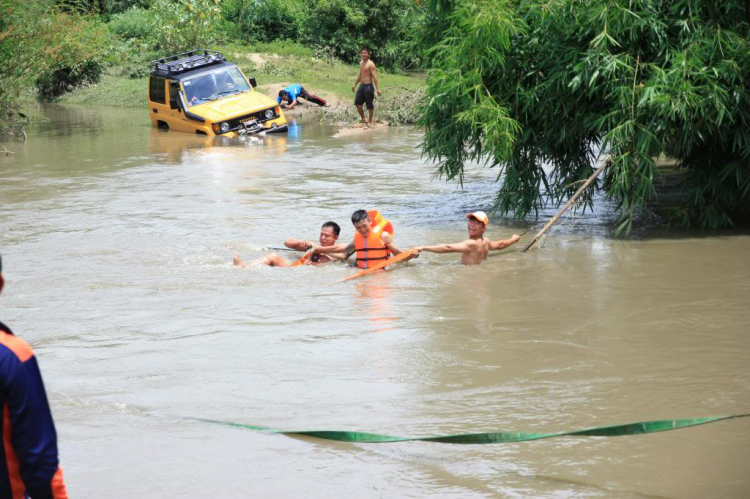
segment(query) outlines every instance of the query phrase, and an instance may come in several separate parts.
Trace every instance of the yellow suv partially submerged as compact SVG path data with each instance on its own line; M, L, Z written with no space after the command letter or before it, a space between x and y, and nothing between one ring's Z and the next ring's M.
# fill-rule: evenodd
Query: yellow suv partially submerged
M221 53L207 50L197 50L174 55L153 61L148 94L149 114L153 125L162 128L211 136L218 135L229 137L260 132L275 133L287 131L287 123L284 115L276 101L256 91L255 78L248 80L236 65L227 61Z

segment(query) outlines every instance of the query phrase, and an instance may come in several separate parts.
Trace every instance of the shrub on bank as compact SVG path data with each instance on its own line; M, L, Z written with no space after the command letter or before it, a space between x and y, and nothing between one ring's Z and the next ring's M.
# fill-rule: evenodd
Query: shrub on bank
M279 40L287 40L300 43L315 50L318 54L352 63L359 59L359 51L362 46L367 46L378 55L378 63L388 69L414 67L420 64L421 59L416 50L412 35L423 18L422 11L415 8L411 0L375 0L364 2L353 0L227 0L222 3L223 15L231 28L228 32L230 39L244 43L269 42Z
M261 1L233 0L227 0L222 3L223 15L229 23L230 28L227 33L232 40L249 43L258 42L269 42L277 40L301 40L300 35L307 21L308 4L300 0L265 0Z
M359 49L366 45L377 58L379 65L391 69L413 67L419 64L419 57L415 51L411 33L422 18L421 11L414 8L414 3L409 0L373 0L366 2L355 0L332 1L328 0L314 0L308 6L308 16L302 35L303 44L326 49L337 58L352 63L359 60Z
M146 41L154 38L153 34L154 28L148 11L143 9L134 8L112 16L108 25L111 32L124 40L138 39Z
M96 69L91 61L100 61L106 50L109 39L106 29L97 18L57 6L52 0L40 0L33 2L14 3L4 2L0 5L0 66L4 67L0 75L0 111L6 116L14 116L20 97L34 88L35 82L45 80L54 88L58 77L93 76ZM5 120L0 133L18 129ZM67 69L73 70L71 74L65 76L58 72Z
M79 86L98 82L103 72L104 66L103 61L98 58L91 58L77 65L60 67L50 72L44 72L35 82L38 96L42 99L47 100L51 100Z
M180 2L176 2L169 0L154 0L148 12L152 27L152 35L155 42L154 48L169 53L180 52L196 48L209 46L223 40L223 35L221 10L214 0L184 0Z

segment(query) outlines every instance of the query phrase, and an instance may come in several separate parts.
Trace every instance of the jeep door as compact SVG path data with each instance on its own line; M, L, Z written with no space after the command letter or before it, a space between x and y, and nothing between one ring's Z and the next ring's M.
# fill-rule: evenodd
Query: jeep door
M168 83L166 79L158 76L150 76L149 85L148 101L149 107L149 115L154 126L164 128L169 125L170 106L167 100L167 85Z

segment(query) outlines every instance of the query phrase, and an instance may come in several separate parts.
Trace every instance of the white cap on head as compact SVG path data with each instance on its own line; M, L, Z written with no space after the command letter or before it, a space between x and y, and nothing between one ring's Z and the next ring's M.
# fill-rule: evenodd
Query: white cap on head
M468 219L474 219L482 223L485 227L488 225L489 219L486 213L482 211L478 211L469 214L465 217Z

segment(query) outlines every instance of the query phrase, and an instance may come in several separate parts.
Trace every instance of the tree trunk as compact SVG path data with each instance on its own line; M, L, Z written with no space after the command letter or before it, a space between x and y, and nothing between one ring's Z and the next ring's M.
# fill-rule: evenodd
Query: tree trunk
M547 230L559 219L584 191L599 175L608 165L608 160L602 166L597 169L575 193L557 214L538 232L532 240L520 253L524 253L532 247Z

